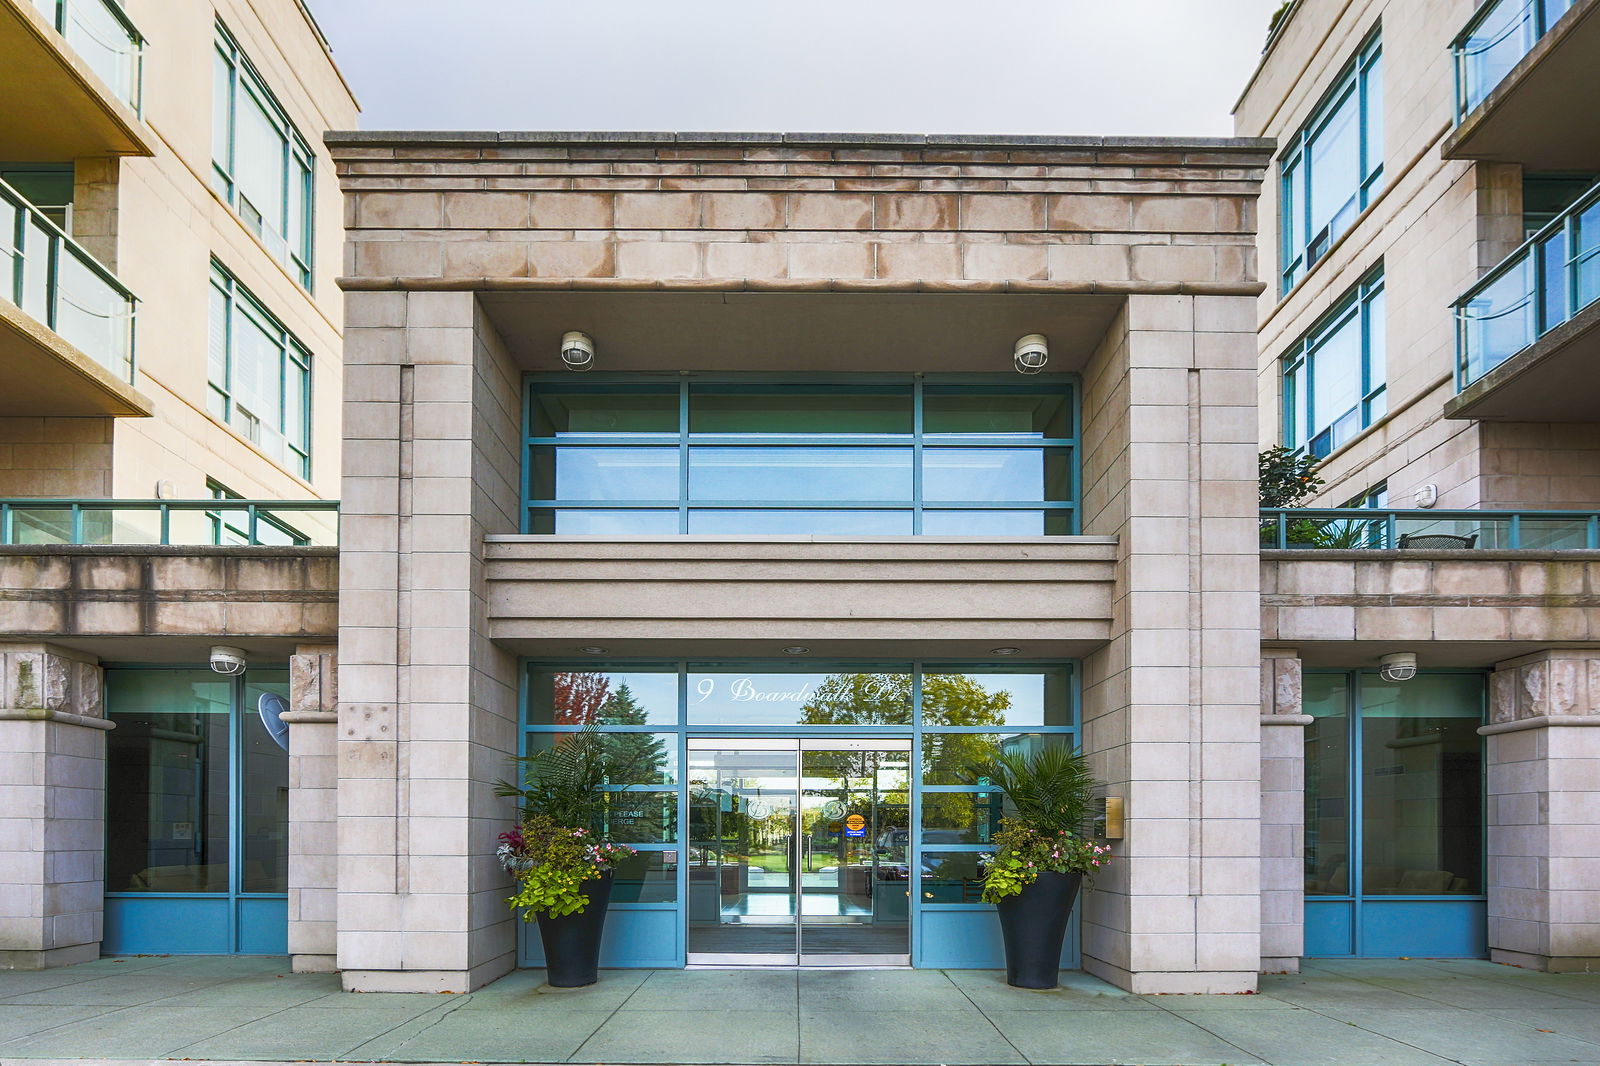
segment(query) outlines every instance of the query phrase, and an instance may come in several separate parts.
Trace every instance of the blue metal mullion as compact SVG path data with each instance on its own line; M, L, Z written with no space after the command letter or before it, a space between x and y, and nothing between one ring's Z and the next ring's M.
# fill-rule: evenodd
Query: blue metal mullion
M1352 905L1351 938L1352 956L1364 957L1363 906L1364 880L1364 796L1361 710L1363 703L1361 671L1351 671L1348 688L1347 709L1348 782L1349 812L1347 823L1347 856L1349 886Z
M242 824L243 802L242 759L244 674L232 678L229 723L228 808L228 860L229 954L238 954L240 913L239 900L241 885L242 850L239 831Z
M688 534L690 489L689 444L689 382L686 378L679 381L679 430L678 439L679 461L679 534L684 535Z
M912 748L908 762L909 777L908 804L907 887L911 897L908 901L908 947L914 966L921 963L922 890L921 886L923 761L923 718L922 707L925 664L916 660L912 665ZM920 422L920 402L917 414Z
M913 379L912 390L913 408L912 465L912 535L920 535L923 531L923 521L924 401L924 380L920 375Z

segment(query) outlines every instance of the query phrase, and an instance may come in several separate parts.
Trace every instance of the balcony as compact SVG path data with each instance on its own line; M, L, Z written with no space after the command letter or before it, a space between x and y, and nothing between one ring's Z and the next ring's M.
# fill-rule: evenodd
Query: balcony
M27 106L0 107L0 158L15 162L68 160L85 157L152 154L140 121L143 39L116 0L0 0L0 100L27 101Z
M1457 392L1446 408L1446 417L1510 421L1594 421L1600 418L1600 376L1592 371L1600 354L1600 305L1600 188L1598 184L1484 277L1454 305L1457 340Z
M164 500L11 498L0 500L0 545L93 545L331 547L338 545L338 500L262 501L234 499Z
M1600 167L1600 126L1583 118L1583 103L1600 93L1600 16L1600 0L1491 0L1480 7L1452 45L1456 91L1454 113L1455 129L1443 147L1444 158L1515 162L1537 170L1592 170Z
M149 416L149 402L133 388L135 298L114 276L12 188L0 181L0 363L7 367L6 388L0 391L0 415L103 416Z
M1261 514L1261 545L1262 549L1348 551L1555 551L1600 549L1600 512L1564 511L1453 510L1428 509L1400 510L1360 508L1304 509L1262 509Z

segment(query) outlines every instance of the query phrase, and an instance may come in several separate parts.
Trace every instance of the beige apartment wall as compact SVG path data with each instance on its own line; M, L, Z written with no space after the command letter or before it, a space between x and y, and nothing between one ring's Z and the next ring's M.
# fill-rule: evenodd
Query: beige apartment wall
M263 0L220 0L215 4L176 4L163 0L128 0L128 14L149 40L144 67L144 117L156 155L109 164L102 160L79 161L78 189L86 210L77 213L74 226L85 245L114 262L119 279L139 297L136 388L154 403L155 417L117 422L111 483L100 494L145 498L155 496L157 481L170 481L177 497L203 497L208 475L249 496L284 497L338 495L341 296L333 281L342 237L336 178L319 140L323 129L353 125L357 107L298 4ZM308 296L211 188L212 46L216 16L228 26L313 149L317 151L315 292ZM313 472L308 485L206 413L209 261L214 254L313 351Z
M23 417L0 417L0 496L107 496L111 490L113 420L106 418Z
M1334 506L1386 480L1392 506L1409 506L1417 488L1436 484L1441 506L1591 506L1596 499L1594 436L1572 427L1499 425L1443 419L1443 406L1455 394L1452 302L1521 242L1521 169L1513 165L1442 161L1439 148L1450 127L1453 80L1447 47L1476 6L1471 0L1308 0L1297 7L1242 98L1235 114L1238 133L1290 142L1370 32L1381 23L1385 184L1359 221L1285 298L1278 294L1280 189L1276 179L1266 182L1261 200L1259 238L1267 290L1260 299L1260 437L1264 446L1281 440L1281 356L1380 261L1385 265L1388 415L1328 458L1320 471L1327 483L1316 502Z

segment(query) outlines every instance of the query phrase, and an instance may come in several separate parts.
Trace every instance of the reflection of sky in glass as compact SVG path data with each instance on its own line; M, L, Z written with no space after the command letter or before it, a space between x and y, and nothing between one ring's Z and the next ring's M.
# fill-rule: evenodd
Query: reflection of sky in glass
M1038 449L963 449L929 448L923 453L923 495L929 501L983 502L1034 502L1042 499L1044 479L1044 452Z
M899 511L861 510L817 511L776 509L764 510L711 510L698 509L689 511L688 532L692 534L821 535L911 535L913 530L911 510Z
M910 501L912 497L912 450L907 447L778 447L744 448L692 447L689 459L690 497L696 500L742 501Z

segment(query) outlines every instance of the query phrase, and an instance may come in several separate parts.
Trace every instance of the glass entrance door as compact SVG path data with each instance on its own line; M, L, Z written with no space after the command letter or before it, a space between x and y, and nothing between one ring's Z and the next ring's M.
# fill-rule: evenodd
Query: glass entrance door
M909 739L689 739L690 852L687 960L690 965L909 965Z

